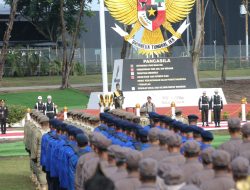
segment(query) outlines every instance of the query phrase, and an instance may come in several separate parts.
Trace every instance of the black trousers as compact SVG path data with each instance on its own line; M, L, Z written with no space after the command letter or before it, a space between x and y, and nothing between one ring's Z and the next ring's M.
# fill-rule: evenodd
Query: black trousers
M1 133L4 134L6 133L6 120L5 119L1 119L0 121L1 127Z
M46 178L48 186L48 190L53 190L53 181L50 175L50 172L46 172Z
M202 113L202 120L204 126L205 121L207 126L208 124L208 107L202 107L202 111L201 109Z
M52 177L51 179L52 185L50 186L54 187L51 189L55 190L59 190L60 189L59 186L59 178L55 177Z
M220 124L220 119L221 111L221 107L219 106L214 106L213 110L214 114L214 118L215 126L219 126Z
M115 109L122 109L122 105L116 100L114 103L115 105Z
M46 113L46 115L49 119L53 119L55 116L55 114L53 113Z

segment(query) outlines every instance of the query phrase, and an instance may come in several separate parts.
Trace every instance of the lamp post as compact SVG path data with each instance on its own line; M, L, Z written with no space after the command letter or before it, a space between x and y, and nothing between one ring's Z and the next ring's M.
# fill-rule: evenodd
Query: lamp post
M249 52L248 48L249 50L248 43L248 0L245 0L245 7L246 11L245 18L246 32L246 60L248 60L249 53L248 50Z
M215 67L215 71L217 68L217 61L216 50L217 52L216 47L216 40L214 40L214 59Z
M249 54L248 51L249 51L248 36L248 0L244 0L241 6L240 7L240 14L245 15L245 31L246 35L245 33L246 37L245 36L246 43L246 60L250 59L248 58Z
M190 33L189 29L190 25L187 29L187 54L188 58L190 55L190 38L189 31ZM189 16L188 14L187 19L187 23L190 23Z

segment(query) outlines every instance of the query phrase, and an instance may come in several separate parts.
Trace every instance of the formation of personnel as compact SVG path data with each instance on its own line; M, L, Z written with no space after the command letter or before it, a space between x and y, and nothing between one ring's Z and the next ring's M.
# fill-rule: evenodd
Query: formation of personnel
M34 109L42 113L51 119L55 117L57 113L57 107L54 103L53 101L52 103L52 97L53 96L49 95L47 97L47 102L44 103L42 100L42 96L38 96L38 100L35 104Z
M228 120L228 129L231 139L216 150L211 146L214 137L212 133L204 130L196 125L198 117L194 115L188 115L188 125L164 115L160 115L154 112L149 112L149 124L145 126L140 125L141 119L130 113L118 109L102 113L97 117L86 113L74 111L68 112L68 119L62 122L56 119L50 119L39 112L35 111L31 113L32 120L27 122L25 126L25 136L24 140L26 149L30 153L31 169L33 173L32 180L42 189L58 190L56 189L83 190L115 189L120 190L156 190L198 190L241 190L248 185L250 150L250 124L246 123L242 127L239 118L232 118Z
M220 120L221 111L223 108L223 102L221 97L218 93L218 90L215 90L214 92L215 94L210 98L206 95L206 91L204 91L202 95L199 99L198 105L201 112L202 118L202 126L204 127L206 122L206 126L209 126L208 121L208 111L211 110L213 111L214 120L215 124L215 127L220 127Z

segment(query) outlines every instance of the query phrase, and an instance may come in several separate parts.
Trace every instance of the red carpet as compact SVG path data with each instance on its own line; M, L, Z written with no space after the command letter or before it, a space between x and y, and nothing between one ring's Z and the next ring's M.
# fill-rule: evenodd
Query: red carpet
M9 133L8 130L6 134L0 134L0 137L4 137L15 136L20 136L24 134L23 132Z
M0 134L0 140L11 140L9 139L14 140L19 139L23 139L24 135L24 131L22 130L16 130L11 128L7 128L6 134Z

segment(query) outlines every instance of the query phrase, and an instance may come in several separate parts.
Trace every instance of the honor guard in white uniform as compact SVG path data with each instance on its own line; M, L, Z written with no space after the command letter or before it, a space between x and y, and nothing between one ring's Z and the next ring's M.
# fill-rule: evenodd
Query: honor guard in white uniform
M211 101L211 106L213 111L214 117L215 127L220 127L220 119L221 111L223 108L223 102L222 97L218 94L218 90L215 90L214 93L216 93L212 96Z

